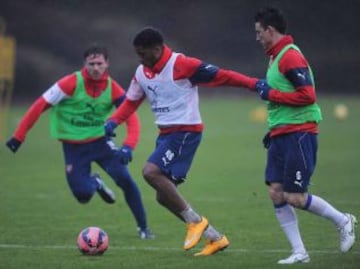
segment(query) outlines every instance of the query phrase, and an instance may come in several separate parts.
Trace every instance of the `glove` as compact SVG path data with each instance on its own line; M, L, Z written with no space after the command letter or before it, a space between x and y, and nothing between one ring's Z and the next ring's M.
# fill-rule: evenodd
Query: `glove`
M263 145L267 150L270 146L271 140L270 136L270 132L269 132L267 133L266 133L262 140Z
M260 79L256 82L255 87L255 88L261 98L261 99L265 100L269 100L269 93L271 89L271 87L270 87L265 79Z
M116 154L120 159L121 164L126 165L130 162L132 161L132 148L128 146L125 145L121 147L121 148L117 150Z
M15 154L21 145L23 143L14 137L12 137L6 142L6 146Z
M114 131L118 125L115 121L111 120L109 120L105 122L104 127L105 131L105 135L111 137L115 137L116 135Z

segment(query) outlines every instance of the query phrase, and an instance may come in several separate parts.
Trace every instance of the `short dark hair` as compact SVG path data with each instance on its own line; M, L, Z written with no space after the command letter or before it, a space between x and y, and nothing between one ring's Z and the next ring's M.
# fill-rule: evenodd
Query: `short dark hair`
M280 10L272 7L265 7L257 12L255 16L255 22L256 22L260 23L262 27L266 29L269 25L275 28L279 33L284 34L285 34L287 25L286 19L285 18Z
M108 51L106 47L101 45L95 44L93 44L85 50L83 54L83 58L86 59L88 56L93 55L100 54L98 55L103 55L106 61L108 58Z
M151 48L159 45L163 45L164 41L163 35L162 34L158 29L151 27L146 27L138 33L136 35L133 41L133 45L136 47Z

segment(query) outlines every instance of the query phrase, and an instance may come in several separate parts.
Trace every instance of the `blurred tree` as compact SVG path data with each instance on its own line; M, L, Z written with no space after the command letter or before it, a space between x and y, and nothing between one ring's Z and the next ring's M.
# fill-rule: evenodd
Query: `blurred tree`
M91 42L99 42L108 46L111 56L111 73L126 89L138 61L131 44L132 38L143 26L151 25L161 29L174 49L193 55L197 55L205 60L255 76L262 76L265 72L266 64L261 46L255 42L253 18L255 11L265 5L275 5L283 10L289 21L288 31L292 34L309 60L317 76L317 89L319 93L357 93L356 85L360 84L358 76L354 76L355 72L360 69L360 55L358 51L360 40L353 31L360 21L357 11L360 6L360 1L352 0L345 1L335 0L331 2L306 0L301 1L267 0L229 0L220 2L215 0L171 0L167 1L149 0L120 1L114 0L93 1L51 0L38 0L16 1L5 0L0 2L0 13L8 22L8 32L17 37L17 52L15 94L16 101L26 98L34 98L48 88L52 82L67 73L77 69L82 63L81 53Z

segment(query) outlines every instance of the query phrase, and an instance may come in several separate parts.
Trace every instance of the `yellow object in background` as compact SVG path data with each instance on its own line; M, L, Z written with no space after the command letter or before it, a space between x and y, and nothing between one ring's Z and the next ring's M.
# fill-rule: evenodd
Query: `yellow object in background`
M15 54L15 39L4 35L5 31L5 24L4 20L0 18L0 142L3 141L6 134L7 117L11 99L14 80Z
M336 104L334 108L334 115L336 119L340 120L344 120L348 117L349 113L348 107L344 104Z
M266 121L267 117L267 113L266 106L262 105L255 108L250 111L250 120L254 122L264 123Z
M1 36L0 37L0 80L13 80L14 76L15 50L15 39L11 37Z

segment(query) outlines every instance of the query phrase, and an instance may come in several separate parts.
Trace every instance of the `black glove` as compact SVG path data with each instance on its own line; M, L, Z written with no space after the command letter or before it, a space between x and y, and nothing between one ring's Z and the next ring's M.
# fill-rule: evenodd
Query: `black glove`
M105 122L104 127L105 131L105 135L109 137L115 137L115 135L116 137L115 130L118 125L115 121L111 120L109 120Z
M6 146L15 154L21 145L23 143L14 137L12 137L6 142Z
M267 150L270 146L271 140L270 136L270 132L269 132L267 133L266 133L262 140L263 145Z
M270 87L265 79L261 79L256 82L255 88L261 98L261 99L265 100L269 100L269 93L271 89L271 87Z
M132 161L132 148L128 146L124 145L119 149L117 150L116 154L119 158L120 156L120 162L125 165Z

